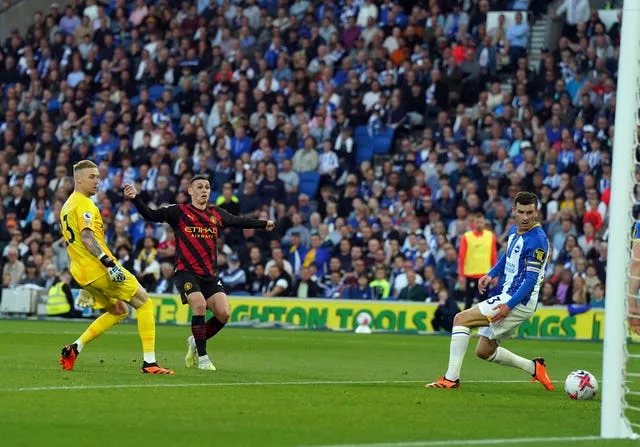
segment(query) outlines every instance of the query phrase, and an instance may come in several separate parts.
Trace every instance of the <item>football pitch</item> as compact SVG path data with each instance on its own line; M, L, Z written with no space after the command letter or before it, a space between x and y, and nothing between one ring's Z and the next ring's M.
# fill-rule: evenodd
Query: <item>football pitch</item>
M185 369L183 361L189 327L158 326L157 349L160 364L176 370L176 376L140 375L140 344L134 324L122 324L86 347L72 372L63 372L57 363L61 346L74 340L87 323L0 320L0 446L134 446L157 445L392 447L501 445L506 446L614 446L639 445L638 441L605 441L594 438L599 434L600 398L590 401L570 401L563 392L562 382L568 373L578 368L592 371L601 383L601 343L524 340L509 341L505 346L526 357L544 356L557 390L549 394L538 384L530 384L525 373L478 360L471 354L476 342L472 340L463 368L461 390L425 390L424 384L442 374L448 360L449 338L442 336L389 335L227 328L209 344L209 352L219 371L214 372Z

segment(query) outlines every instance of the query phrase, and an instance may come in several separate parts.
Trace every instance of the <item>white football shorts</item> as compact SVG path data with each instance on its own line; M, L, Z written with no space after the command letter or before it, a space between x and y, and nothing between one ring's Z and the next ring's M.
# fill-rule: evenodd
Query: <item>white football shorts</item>
M479 328L478 335L484 336L490 339L499 342L513 337L516 333L518 326L529 319L533 315L535 311L521 305L517 305L504 320L497 324L490 323L489 326ZM497 311L493 309L499 304L505 304L512 298L505 294L497 295L479 303L478 307L481 313L488 317L492 317Z

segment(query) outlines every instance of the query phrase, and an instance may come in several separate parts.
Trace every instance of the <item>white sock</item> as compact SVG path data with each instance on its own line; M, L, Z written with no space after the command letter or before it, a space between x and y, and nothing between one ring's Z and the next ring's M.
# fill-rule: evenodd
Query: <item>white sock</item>
M81 352L84 347L84 343L82 342L78 339L73 343L77 345L77 349L78 353Z
M150 352L152 353L145 353L143 354L144 362L149 363L156 363L156 357L154 352Z
M211 361L208 356L209 355L205 355L203 356L199 356L199 364L203 364L210 363Z
M535 373L535 365L533 361L522 357L517 355L510 351L502 347L498 347L492 357L488 358L487 360L501 365L515 367L527 372L532 375Z
M445 378L452 381L458 380L460 376L460 372L463 360L469 343L470 329L463 326L453 326L450 346L450 354L449 363Z

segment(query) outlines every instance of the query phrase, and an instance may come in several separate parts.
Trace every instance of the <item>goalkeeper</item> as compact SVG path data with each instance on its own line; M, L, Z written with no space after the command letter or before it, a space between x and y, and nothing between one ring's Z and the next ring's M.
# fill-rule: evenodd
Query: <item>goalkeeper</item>
M79 301L79 305L90 306L105 310L75 342L62 348L60 363L64 370L72 370L77 357L85 345L124 319L128 314L127 303L134 307L137 313L138 329L142 344L144 358L141 373L154 374L173 374L173 371L161 367L157 364L155 356L155 320L152 303L145 290L131 273L115 262L114 257L104 241L104 225L100 211L90 198L97 192L99 173L97 166L92 161L84 160L74 165L75 188L60 211L60 220L61 230L65 239L70 260L70 272L83 289Z

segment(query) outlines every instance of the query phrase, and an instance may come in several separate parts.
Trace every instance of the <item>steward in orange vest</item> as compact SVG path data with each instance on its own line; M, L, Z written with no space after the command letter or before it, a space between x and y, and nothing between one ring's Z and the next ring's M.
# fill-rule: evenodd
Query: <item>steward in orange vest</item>
M486 229L485 217L482 212L477 212L473 214L474 230L465 232L460 241L458 260L458 272L460 289L465 292L465 309L471 308L477 292L478 279L487 274L492 267L497 261L497 239L495 235L492 231Z

